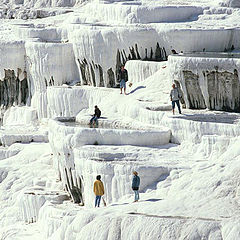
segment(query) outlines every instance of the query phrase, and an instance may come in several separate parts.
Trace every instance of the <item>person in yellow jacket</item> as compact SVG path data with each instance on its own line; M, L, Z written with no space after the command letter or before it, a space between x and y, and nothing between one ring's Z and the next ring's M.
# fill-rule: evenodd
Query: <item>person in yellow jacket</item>
M104 189L103 182L101 180L101 176L99 175L95 178L97 179L94 183L94 188L93 190L96 196L95 203L95 207L99 207L100 205L101 198L104 194Z

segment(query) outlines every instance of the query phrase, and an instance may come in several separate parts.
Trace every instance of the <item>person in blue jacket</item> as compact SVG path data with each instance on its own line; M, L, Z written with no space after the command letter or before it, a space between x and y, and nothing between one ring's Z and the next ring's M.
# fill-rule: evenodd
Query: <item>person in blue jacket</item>
M133 171L133 176L134 174L132 181L132 188L135 194L135 198L134 202L137 202L139 199L139 191L140 181L140 177L139 177L137 172L135 171Z

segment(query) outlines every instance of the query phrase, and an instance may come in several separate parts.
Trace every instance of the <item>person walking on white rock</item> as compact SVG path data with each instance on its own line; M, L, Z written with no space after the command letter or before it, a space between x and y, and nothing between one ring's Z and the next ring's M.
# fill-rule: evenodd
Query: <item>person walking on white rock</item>
M133 176L134 174L132 181L132 188L135 194L134 202L138 202L139 198L139 191L140 181L140 177L139 177L137 172L135 171L133 171Z
M95 207L99 207L100 205L101 198L104 194L104 186L102 181L101 180L101 175L99 175L96 177L96 181L94 183L94 187L93 191L94 191L96 197L95 200Z
M95 111L93 117L91 119L89 124L92 126L94 122L95 123L97 127L98 125L98 119L100 118L101 114L101 112L97 105L95 107Z
M118 75L118 79L120 82L120 94L122 94L122 90L124 87L124 93L126 96L126 83L128 80L128 73L126 69L125 70L124 65L122 65L120 70L119 71Z
M180 103L179 101L181 97L181 93L177 87L176 87L174 83L172 86L172 89L170 93L170 98L172 102L172 109L173 115L175 114L174 109L175 111L175 104L176 104L178 108L179 114L181 114L181 110Z

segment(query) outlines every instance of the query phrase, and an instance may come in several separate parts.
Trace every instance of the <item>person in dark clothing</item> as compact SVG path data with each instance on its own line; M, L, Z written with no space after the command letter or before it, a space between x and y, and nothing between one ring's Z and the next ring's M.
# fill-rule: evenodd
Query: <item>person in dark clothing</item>
M101 111L100 110L97 106L96 104L95 108L95 112L93 116L90 121L90 125L94 125L92 124L95 123L97 127L98 125L98 119L99 119L101 115Z
M176 104L178 108L179 114L181 114L181 109L179 101L182 96L180 91L179 90L175 85L174 83L172 86L172 89L170 93L170 99L172 102L172 111L174 116L175 112L175 104Z
M125 69L123 65L122 65L120 70L119 71L118 75L118 79L120 82L120 92L121 90L120 94L122 94L122 90L124 87L124 92L126 96L126 83L128 80L128 73L126 69Z
M135 171L133 171L133 176L134 174L132 181L132 188L135 194L135 197L134 202L137 202L139 199L139 191L140 181L140 177L139 177L137 172Z

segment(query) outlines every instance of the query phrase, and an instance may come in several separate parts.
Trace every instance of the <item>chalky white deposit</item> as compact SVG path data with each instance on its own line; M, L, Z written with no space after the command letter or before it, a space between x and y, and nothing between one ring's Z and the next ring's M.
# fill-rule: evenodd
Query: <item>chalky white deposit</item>
M156 240L240 240L240 178L240 114L235 111L238 105L236 90L239 92L240 0L198 0L147 0L131 1L111 0L107 1L61 0L5 0L0 3L0 114L2 124L0 128L0 239L73 240L77 239L88 240L94 239L107 240ZM186 107L181 114L172 115L169 91L174 80L181 85ZM93 182L98 174L102 175L105 191L106 207L94 208ZM119 66L126 61L129 56L134 59L126 62L129 78L127 85L127 95L120 95L116 73ZM227 84L216 87L216 93L228 101L211 98L211 83L207 76L213 72L216 76L227 77ZM133 192L131 188L132 171L138 171L141 179L139 203L133 203ZM88 123L96 104L102 110L102 116L99 120L99 128L89 128ZM73 203L71 190L75 186L82 191L84 206ZM193 104L192 97L205 106L195 110L189 109ZM186 78L186 70L188 75L192 74L198 79L194 82ZM165 61L173 48L181 55L172 55ZM233 112L223 112L226 105L232 107ZM216 106L212 111L212 101Z

